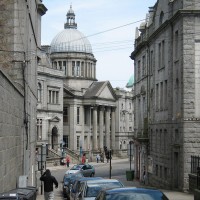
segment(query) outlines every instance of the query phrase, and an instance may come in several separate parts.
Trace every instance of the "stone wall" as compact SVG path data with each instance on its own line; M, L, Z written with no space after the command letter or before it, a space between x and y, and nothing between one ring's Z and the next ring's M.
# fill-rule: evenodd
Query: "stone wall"
M16 187L18 180L19 176L23 174L23 141L24 137L23 132L24 134L23 127L23 102L24 104L23 96L1 70L0 71L0 129L0 183L1 181L0 193L7 191Z

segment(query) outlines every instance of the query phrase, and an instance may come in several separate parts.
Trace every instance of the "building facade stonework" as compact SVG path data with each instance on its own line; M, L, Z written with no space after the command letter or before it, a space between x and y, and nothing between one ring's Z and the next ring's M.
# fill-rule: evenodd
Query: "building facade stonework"
M0 192L5 192L18 186L20 176L26 176L28 185L36 185L35 175L36 171L35 166L35 152L36 140L35 136L36 130L36 122L37 86L36 82L37 68L37 51L40 47L40 25L41 17L46 11L46 9L40 0L34 1L9 1L1 0L0 3L0 47L0 88L1 92L0 109L1 117L0 124L1 128L0 135L0 177L1 185Z
M129 115L125 111L124 114L128 116L133 114L132 98L133 96L131 92L118 89L117 92L112 87L109 81L98 81L96 77L96 65L97 61L92 52L92 46L88 40L77 28L77 24L75 21L75 15L71 5L67 15L67 19L63 30L58 33L53 39L50 45L41 47L46 53L46 59L41 60L41 68L38 68L38 85L43 80L52 87L56 85L59 88L58 103L52 110L54 115L61 119L59 122L59 137L56 138L57 148L52 145L53 140L51 139L52 135L48 132L46 120L50 117L51 113L49 101L49 95L46 87L42 93L41 102L38 102L38 113L37 120L43 117L45 125L42 121L42 138L41 142L47 142L49 147L57 151L73 152L81 156L85 152L89 161L95 159L97 153L103 152L104 146L113 150L114 153L120 155L126 153L127 147L127 143L132 139L133 133L133 121L127 118L129 125L124 124L119 127L120 115L121 110L129 110L126 104L132 107ZM119 101L124 103L124 107L119 109ZM46 106L46 112L42 112L42 106ZM131 116L130 119L134 118Z
M134 86L135 110L135 156L136 176L141 179L145 166L147 170L148 184L171 189L188 190L188 175L191 169L191 155L199 155L200 151L199 134L200 127L199 92L199 53L200 47L199 43L200 11L200 3L196 0L189 1L185 0L178 1L158 0L155 5L149 8L149 12L145 22L140 25L136 30L135 49L130 56L135 62L135 82Z

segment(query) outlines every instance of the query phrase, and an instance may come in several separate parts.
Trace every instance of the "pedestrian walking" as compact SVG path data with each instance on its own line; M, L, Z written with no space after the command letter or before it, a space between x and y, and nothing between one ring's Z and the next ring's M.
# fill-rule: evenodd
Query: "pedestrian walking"
M86 155L87 154L83 153L82 160L82 164L85 164L86 160Z
M68 154L66 157L66 164L68 168L70 163L70 158Z
M96 158L97 164L100 160L100 155L98 154L97 153Z
M53 186L55 183L55 188L58 188L58 183L55 177L51 175L51 173L49 169L47 169L42 175L40 178L40 180L44 182L44 199L47 200L53 200L54 198Z

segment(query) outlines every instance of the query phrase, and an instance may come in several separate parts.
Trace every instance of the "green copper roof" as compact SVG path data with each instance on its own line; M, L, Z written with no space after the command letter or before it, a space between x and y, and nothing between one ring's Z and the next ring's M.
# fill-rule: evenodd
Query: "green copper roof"
M133 87L134 83L134 75L132 75L129 80L126 86L128 88L129 88Z

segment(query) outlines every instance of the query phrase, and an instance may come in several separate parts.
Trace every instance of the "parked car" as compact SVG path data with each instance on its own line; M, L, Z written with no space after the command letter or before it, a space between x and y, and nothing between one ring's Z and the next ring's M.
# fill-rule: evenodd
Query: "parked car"
M80 171L72 174L65 174L63 178L63 196L67 198L67 199L71 198L69 197L71 186L71 185L73 182L73 180L80 178L84 177L83 176L83 175Z
M76 195L75 199L78 200L94 200L98 194L102 189L113 188L117 188L124 187L124 185L119 181L115 179L100 179L98 180L87 180L80 183L80 186L76 193Z
M101 177L82 177L84 178L79 178L79 179L77 178L73 180L75 180L74 183L71 188L70 195L70 200L75 200L77 192L79 191L80 187L82 182L89 180L95 180L104 179Z
M89 164L77 164L79 165L74 165L71 169L67 170L65 174L70 174L75 173L79 171L81 171L83 175L83 176L88 177L93 177L95 174L95 170L94 166L93 166Z
M154 189L138 188L129 187L125 187L123 188L119 188L111 189L101 190L95 199L96 200L122 200L120 199L127 200L169 200L165 195L164 193L159 190Z

